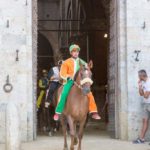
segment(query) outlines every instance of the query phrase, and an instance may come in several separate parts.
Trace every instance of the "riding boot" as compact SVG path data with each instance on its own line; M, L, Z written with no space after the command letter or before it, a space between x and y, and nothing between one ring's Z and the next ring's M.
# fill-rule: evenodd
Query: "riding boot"
M59 118L59 114L55 113L54 117L53 117L55 121L58 121L60 117Z
M98 113L92 113L92 118L96 120L100 120L101 118Z

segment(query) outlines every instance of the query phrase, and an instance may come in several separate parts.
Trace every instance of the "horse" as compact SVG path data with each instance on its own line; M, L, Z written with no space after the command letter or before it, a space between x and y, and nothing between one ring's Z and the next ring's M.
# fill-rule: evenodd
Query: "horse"
M87 95L91 90L91 88L92 74L91 69L93 65L92 61L90 61L87 66L84 66L80 65L80 69L79 70L76 74L74 81L74 85L73 85L69 94L67 98L67 101L63 112L61 116L61 121L64 138L64 150L68 150L67 139L67 122L69 125L71 140L70 150L74 150L74 145L77 145L78 142L78 149L79 150L81 150L81 143L83 135L84 126L86 122L89 109L89 101ZM76 129L77 125L79 125L78 138L76 136ZM61 86L58 90L58 95L59 97L61 90L62 92L62 87Z
M46 130L44 131L48 132L49 137L50 136L53 136L55 132L59 130L60 124L59 122L54 121L53 117L55 113L55 109L57 104L57 98L56 96L58 88L62 85L60 84L57 88L53 94L53 99L49 107L47 108L46 109L44 104L45 116L45 124ZM45 102L50 101L48 100L49 98L48 94L49 96L50 84L49 87L46 92L46 96L44 102L45 105Z

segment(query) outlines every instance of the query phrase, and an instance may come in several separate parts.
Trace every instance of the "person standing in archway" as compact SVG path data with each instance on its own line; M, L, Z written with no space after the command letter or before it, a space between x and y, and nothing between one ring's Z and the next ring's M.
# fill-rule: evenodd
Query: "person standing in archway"
M141 70L138 72L139 78L139 83L138 81L139 89L139 93L141 97L142 95L143 99L143 105L142 103L143 111L142 109L143 113L143 121L142 128L141 132L140 137L133 141L134 144L140 144L145 142L145 138L144 140L145 136L146 132L147 132L149 119L150 115L150 79L149 79L145 70Z
M39 80L38 87L39 85L40 92L37 102L37 109L39 109L41 105L43 99L46 92L46 90L49 84L48 75L48 74L47 70L42 70L42 76Z

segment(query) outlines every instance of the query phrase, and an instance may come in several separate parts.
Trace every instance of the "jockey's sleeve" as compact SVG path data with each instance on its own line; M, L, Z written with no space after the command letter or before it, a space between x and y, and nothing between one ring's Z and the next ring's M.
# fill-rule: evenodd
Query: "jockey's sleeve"
M81 64L87 66L87 63L83 60L80 58L80 60L79 60Z
M69 76L68 73L68 67L66 63L64 63L61 65L60 72L60 77L64 80L66 81Z

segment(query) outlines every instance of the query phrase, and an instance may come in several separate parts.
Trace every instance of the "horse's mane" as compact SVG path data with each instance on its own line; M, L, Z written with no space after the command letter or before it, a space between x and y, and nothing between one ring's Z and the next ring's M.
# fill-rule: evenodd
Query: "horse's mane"
M77 78L80 71L80 68L76 73L74 77L74 80L75 82ZM84 69L87 70L89 70L85 67L84 65Z
M74 77L74 80L75 82L77 78L80 71L80 68L76 73Z

